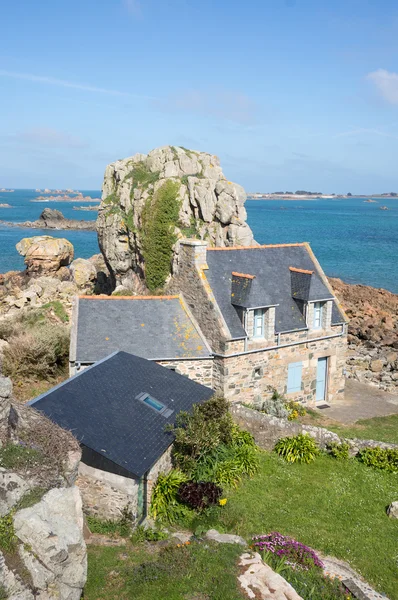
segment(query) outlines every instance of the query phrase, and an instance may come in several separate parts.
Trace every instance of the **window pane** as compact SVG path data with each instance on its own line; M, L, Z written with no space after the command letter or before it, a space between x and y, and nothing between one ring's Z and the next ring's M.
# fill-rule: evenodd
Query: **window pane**
M150 397L151 396L146 396L143 400L143 402L155 409L155 410L160 411L164 408L164 405L156 400Z

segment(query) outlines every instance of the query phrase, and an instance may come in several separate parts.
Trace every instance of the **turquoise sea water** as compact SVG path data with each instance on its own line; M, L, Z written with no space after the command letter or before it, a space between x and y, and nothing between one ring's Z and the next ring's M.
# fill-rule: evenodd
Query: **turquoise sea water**
M264 244L309 241L327 275L339 277L348 282L358 283L385 288L398 294L398 199L382 199L376 204L365 203L363 198L344 199L321 199L306 201L273 200L269 201L247 200L246 205L249 224L257 241ZM99 251L95 232L79 231L52 231L15 228L0 225L0 273L10 270L23 268L23 258L15 251L15 244L24 237L46 234L69 239L74 244L76 257L89 257ZM13 193L0 193L0 203L10 203L12 208L0 210L0 219L13 222L37 219L44 207L48 206L58 209L68 218L96 220L96 212L74 211L72 207L83 203L33 203L29 201L39 195L32 190L17 190ZM91 197L99 197L99 190L83 191ZM388 206L388 211L379 210L382 205Z

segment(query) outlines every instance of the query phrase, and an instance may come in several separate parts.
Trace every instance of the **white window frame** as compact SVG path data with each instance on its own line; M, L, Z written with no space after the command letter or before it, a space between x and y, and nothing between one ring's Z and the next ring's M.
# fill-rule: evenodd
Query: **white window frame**
M316 329L321 329L322 327L323 315L323 307L324 303L320 302L316 302L314 303L313 324L313 328Z
M262 307L258 309L254 309L253 314L253 338L259 339L264 338L265 332L265 311Z

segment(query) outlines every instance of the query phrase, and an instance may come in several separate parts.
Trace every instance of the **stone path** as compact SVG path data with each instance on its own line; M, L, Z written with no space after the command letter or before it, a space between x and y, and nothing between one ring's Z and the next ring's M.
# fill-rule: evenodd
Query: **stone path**
M321 414L326 417L340 422L346 424L353 424L358 420L372 418L378 416L386 416L398 413L398 395L390 394L383 391L376 387L361 383L349 378L346 382L345 401L336 401L328 408L322 409L318 409Z
M325 567L325 574L332 578L338 578L358 600L389 600L386 596L377 592L366 582L345 562L332 557L324 557L318 552Z

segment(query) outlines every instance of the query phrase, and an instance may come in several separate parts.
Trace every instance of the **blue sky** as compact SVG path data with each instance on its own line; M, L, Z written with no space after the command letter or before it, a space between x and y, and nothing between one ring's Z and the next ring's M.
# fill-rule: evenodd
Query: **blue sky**
M379 191L398 191L397 164L398 134L398 2L392 0L193 0L8 0L2 4L0 50L0 187L73 187L99 189L106 163L165 144L179 145L218 154L227 177L244 185L247 191L268 191L306 189L327 192L369 193Z

